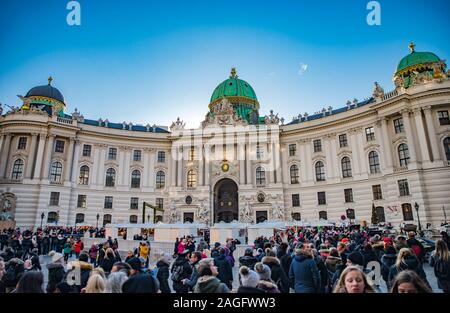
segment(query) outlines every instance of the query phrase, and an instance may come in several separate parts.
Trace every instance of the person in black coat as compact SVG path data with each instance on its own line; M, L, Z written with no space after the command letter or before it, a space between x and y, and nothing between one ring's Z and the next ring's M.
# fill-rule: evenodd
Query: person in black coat
M214 260L214 264L217 268L218 272L217 278L223 283L227 285L227 286L231 291L232 287L233 278L232 269L232 268L226 257L224 248L220 248L219 251L219 256L215 257Z
M391 289L391 285L389 279L389 272L391 267L395 264L397 257L396 249L392 246L388 246L385 251L385 252L381 258L381 274L384 281L386 282L387 288L389 290Z
M241 278L241 284L238 289L236 293L266 293L266 291L257 287L260 281L260 279L259 274L254 271L250 269L246 266L242 266L239 271L239 274Z
M51 251L48 256L52 256L52 263L48 264L47 263L48 275L48 283L46 288L46 292L49 293L53 293L55 290L57 285L62 282L65 276L65 270L63 264L63 255L60 253L56 253L58 252Z
M183 283L184 279L190 278L193 270L187 258L188 250L184 250L182 253L178 254L177 258L174 262L172 266L171 271L172 276L171 278L173 282L173 288L176 293L188 293L189 286Z
M157 262L156 265L158 269L157 278L159 282L160 286L161 293L171 293L171 291L168 280L169 278L169 269L170 263L166 255L162 255Z
M271 270L271 278L275 283L280 291L280 292L285 293L289 293L290 282L288 277L281 266L280 262L278 258L276 258L275 254L271 249L266 249L266 256L262 259L262 263L268 265Z
M105 272L105 274L109 274L110 273L113 266L116 261L116 257L114 251L110 248L108 248L105 255L105 258L100 261L99 265Z
M122 293L157 293L159 289L159 283L157 279L151 275L143 272L142 267L143 264L139 258L133 257L127 261L131 268L130 272L131 276L125 282L122 286Z
M253 249L251 248L247 248L245 251L244 256L239 257L239 265L248 267L248 268L253 270L254 268L254 266L257 262L256 258L253 255Z
M364 258L364 268L367 267L367 264L372 261L379 262L379 260L377 256L370 243L366 243L361 253L363 253L362 254ZM379 253L379 255L381 255L384 253ZM381 260L381 256L380 257Z

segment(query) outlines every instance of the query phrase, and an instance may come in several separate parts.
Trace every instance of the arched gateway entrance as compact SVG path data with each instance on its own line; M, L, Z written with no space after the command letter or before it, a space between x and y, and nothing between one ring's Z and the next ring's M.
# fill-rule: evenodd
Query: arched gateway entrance
M228 223L234 220L238 220L239 216L238 199L238 186L232 179L224 178L216 183L214 190L214 223L217 223L223 221Z

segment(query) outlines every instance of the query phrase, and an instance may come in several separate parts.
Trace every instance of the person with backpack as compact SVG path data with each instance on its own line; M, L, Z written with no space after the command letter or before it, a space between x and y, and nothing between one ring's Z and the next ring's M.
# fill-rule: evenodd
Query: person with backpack
M171 291L168 280L170 275L169 274L169 268L170 264L169 257L166 253L161 253L158 258L158 260L156 264L156 268L152 270L152 275L158 279L160 286L161 293L171 293Z
M422 265L419 261L416 255L412 250L407 248L404 248L399 251L395 264L391 266L388 278L390 284L392 287L393 282L397 275L399 273L405 270L412 270L416 272L422 279L425 282L430 286L426 278L426 275L423 269Z
M438 283L438 287L443 290L444 293L450 293L450 255L448 247L444 240L438 239L436 242L436 249L432 254L430 258L430 266L434 267L434 273L437 279Z
M268 248L266 250L266 256L262 259L262 263L266 265L270 268L271 272L271 278L276 284L280 292L285 293L289 293L290 285L289 279L281 266L280 262L276 255L274 251Z
M193 289L197 282L199 274L198 275L198 270L199 262L202 258L201 254L199 251L195 251L191 253L190 254L190 263L192 267L193 271L190 277L191 278L187 278L182 281L184 284L188 285L190 290L194 290Z
M191 277L192 272L192 268L187 257L189 250L185 250L181 253L179 253L177 258L174 262L171 269L171 274L172 274L171 278L173 282L173 288L176 293L188 293L189 287L188 285L183 284L183 280L187 278Z
M3 281L6 292L7 293L9 293L15 289L21 277L24 273L25 272L24 263L21 259L17 258L12 258L8 263L6 266L6 271L3 277Z

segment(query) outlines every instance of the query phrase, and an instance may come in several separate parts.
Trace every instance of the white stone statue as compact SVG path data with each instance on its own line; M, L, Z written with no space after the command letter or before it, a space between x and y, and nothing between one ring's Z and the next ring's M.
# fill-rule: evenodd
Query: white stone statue
M209 216L209 210L206 204L206 202L204 199L202 202L201 200L198 216L198 220L203 223L208 224L210 219Z
M279 203L276 203L273 208L272 211L272 215L274 220L283 220L284 218L284 214L283 209Z
M241 210L240 215L240 221L244 223L251 223L253 222L253 218L252 209L250 203L250 201L246 201L246 203L243 209Z
M179 221L179 217L175 203L176 202L172 200L170 204L169 223L177 223Z

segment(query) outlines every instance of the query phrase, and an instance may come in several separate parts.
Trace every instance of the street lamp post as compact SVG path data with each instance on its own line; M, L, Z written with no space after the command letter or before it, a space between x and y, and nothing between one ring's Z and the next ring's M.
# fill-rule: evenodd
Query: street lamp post
M417 213L418 223L419 228L419 232L420 234L422 230L420 220L419 211L418 213L419 209L419 205L416 201L415 203L415 208Z
M41 215L41 230L43 226L43 220L45 216L44 212L42 212Z
M98 213L96 216L97 225L96 223L96 228L98 228L98 223L100 215Z

